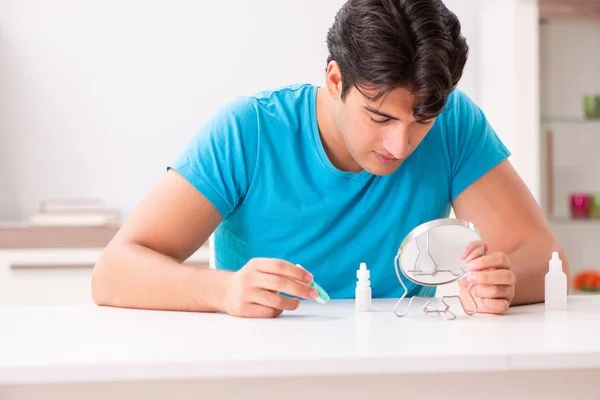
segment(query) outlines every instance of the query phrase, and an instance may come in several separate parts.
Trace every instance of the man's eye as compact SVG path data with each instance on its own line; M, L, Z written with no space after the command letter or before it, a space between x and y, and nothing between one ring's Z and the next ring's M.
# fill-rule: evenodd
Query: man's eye
M371 118L370 118L372 121L378 124L384 124L390 121L391 120L390 118L382 119L384 120L379 120Z
M416 122L421 125L427 125L431 123L433 121L431 120L417 120Z

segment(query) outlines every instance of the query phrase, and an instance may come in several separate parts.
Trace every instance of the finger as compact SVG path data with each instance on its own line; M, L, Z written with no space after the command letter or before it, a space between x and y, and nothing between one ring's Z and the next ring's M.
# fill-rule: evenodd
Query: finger
M275 318L282 314L282 310L269 307L260 304L250 303L246 303L243 307L239 312L238 316L245 318Z
M511 300L514 295L514 287L510 285L489 285L477 284L472 287L471 291L474 297L484 298L491 299L502 299Z
M482 257L484 256L487 250L487 244L483 243L483 245L479 247L474 248L471 253L469 253L465 259L465 262L469 262L477 258Z
M504 313L508 311L510 306L509 301L505 299L476 298L478 312L484 313L499 314Z
M485 255L485 249L482 247L478 247L468 254L464 259L464 261L468 263L473 260L477 258L481 257Z
M514 285L516 282L516 277L512 270L508 269L489 269L487 270L472 271L467 274L467 281L470 283L488 285Z
M312 274L303 268L283 260L275 259L263 259L257 262L257 266L256 269L261 272L271 274L283 276L295 280L309 284L313 282L313 278Z
M462 254L461 253L461 258L468 262L474 258L478 256L482 256L487 250L487 243L482 240L474 241L468 244Z
M483 256L472 260L467 263L467 268L472 271L477 271L486 269L491 268L495 268L506 269L510 268L510 261L505 253L498 252L489 254Z
M314 288L283 276L266 273L257 273L252 285L257 288L270 290L274 292L281 292L301 298L313 300L317 298L318 292Z
M284 311L285 310L292 311L297 309L300 303L300 299L294 298L286 297L270 291L268 290L256 290L255 294L251 300L255 303L271 308Z

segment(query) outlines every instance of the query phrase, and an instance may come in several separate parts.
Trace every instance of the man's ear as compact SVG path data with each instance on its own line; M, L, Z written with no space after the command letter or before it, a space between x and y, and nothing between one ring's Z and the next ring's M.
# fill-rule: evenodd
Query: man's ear
M334 59L328 63L326 74L326 82L327 90L331 98L335 100L341 101L342 87L342 78L340 69L338 64Z

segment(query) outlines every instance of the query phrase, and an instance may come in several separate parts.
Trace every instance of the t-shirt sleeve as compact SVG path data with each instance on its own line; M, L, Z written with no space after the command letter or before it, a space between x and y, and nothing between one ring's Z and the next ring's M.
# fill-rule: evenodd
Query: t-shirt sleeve
M464 92L456 89L452 94L446 107L450 107L445 126L449 157L451 166L451 200L454 201L456 197L478 179L501 162L509 157L510 153L491 126L483 112Z
M184 148L174 162L167 166L167 170L172 168L180 174L208 199L215 207L221 215L224 220L233 212L247 192L254 173L257 155L258 137L257 113L256 108L250 99L240 98L223 106L203 124Z

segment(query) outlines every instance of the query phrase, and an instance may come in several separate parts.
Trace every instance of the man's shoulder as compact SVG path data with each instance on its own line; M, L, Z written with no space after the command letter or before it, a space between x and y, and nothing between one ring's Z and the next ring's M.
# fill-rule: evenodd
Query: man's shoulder
M282 130L288 130L294 133L305 116L310 102L312 90L317 90L314 86L307 84L296 84L263 91L248 95L242 95L233 98L220 106L203 124L203 132L216 137L227 138L233 142L244 143L246 148L256 148L255 143L263 137L268 136L280 140L289 137L281 134Z
M466 106L468 106L473 103L472 99L462 90L456 87L449 95L444 108L442 112L441 116L448 117L456 117L462 110Z
M246 97L247 99L261 101L283 100L285 99L301 97L311 92L315 89L314 85L307 83L298 83L278 87L258 92L252 95Z
M285 114L290 110L298 110L298 103L308 100L317 88L311 84L301 84L299 83L256 92L252 94L237 96L221 106L217 114L218 117L232 117L239 122L249 122L260 119L259 114L265 114L273 116L274 114Z
M450 119L461 120L465 119L470 120L475 116L478 117L482 115L481 109L469 94L459 88L455 88L449 95L445 106L440 116L441 117L446 120Z

